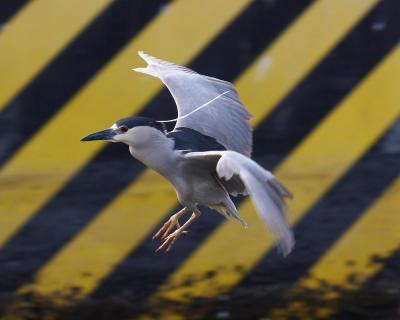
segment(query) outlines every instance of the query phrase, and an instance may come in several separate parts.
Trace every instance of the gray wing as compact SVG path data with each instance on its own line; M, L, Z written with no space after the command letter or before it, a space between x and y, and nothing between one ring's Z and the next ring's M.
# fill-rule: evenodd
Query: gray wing
M290 253L294 245L294 238L291 230L285 218L287 207L284 201L284 197L292 197L291 193L269 172L252 160L238 153L230 151L210 151L208 152L194 152L184 155L188 160L197 161L199 165L203 162L206 166L210 167L214 166L219 177L229 181L236 176L239 176L247 191L260 216L271 229L278 239L278 245L283 254L286 255Z
M238 94L233 85L229 82L206 76L199 74L188 68L153 57L143 52L138 53L148 64L147 68L134 68L135 71L151 75L157 77L166 85L173 97L176 103L178 111L178 118L175 128L181 127L185 127L193 129L203 134L214 138L227 149L235 151L250 157L252 149L252 130L249 122L251 115L246 109L239 99ZM211 103L186 117L179 119L193 111L197 108L214 99ZM224 93L226 93L217 99L214 98Z

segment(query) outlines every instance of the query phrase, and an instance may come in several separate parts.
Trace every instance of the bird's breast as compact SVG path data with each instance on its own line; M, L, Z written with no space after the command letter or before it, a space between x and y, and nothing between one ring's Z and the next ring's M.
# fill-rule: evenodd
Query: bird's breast
M187 203L192 203L202 205L208 205L222 202L227 196L226 192L217 182L209 170L201 167L188 167L183 165L175 182L173 183L175 187L179 201L184 205Z

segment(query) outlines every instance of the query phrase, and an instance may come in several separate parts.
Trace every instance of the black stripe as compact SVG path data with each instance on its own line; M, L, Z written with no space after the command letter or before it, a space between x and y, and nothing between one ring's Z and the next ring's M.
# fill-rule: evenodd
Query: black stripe
M289 95L255 132L255 158L267 168L271 169L290 152L323 117L345 96L351 91L397 42L398 29L394 23L396 14L387 16L387 27L384 35L376 33L369 27L389 8L378 6L374 11L366 16L354 30L349 33L346 37L310 75ZM149 252L155 248L157 244L151 243L151 234L143 242L114 272L95 293L96 297L109 296L122 291L134 293L137 302L145 300L166 278L173 271L187 258L222 221L218 214L206 212L198 222L193 225L190 236L179 242L174 249L166 256L149 256ZM138 265L147 265L139 272L130 272ZM139 293L131 288L141 288ZM366 48L367 52L359 50L360 47ZM290 134L293 130L297 134Z
M244 297L240 295L251 287L264 288L266 294L272 286L279 284L292 285L302 276L306 274L308 269L319 260L324 253L328 251L341 236L348 230L367 209L398 176L400 168L400 152L387 152L387 138L394 133L395 125L379 140L379 142L364 155L361 160L354 165L343 178L338 181L335 185L308 213L293 229L296 236L296 249L285 259L272 252L268 253L230 294L240 300ZM257 308L255 303L251 316L257 318L265 315L266 308ZM231 300L235 306L231 310L234 315L244 306ZM397 140L400 139L400 135L397 133ZM247 306L252 303L247 300Z
M331 53L279 106L255 131L255 158L263 163L266 168L274 168L307 134L337 103L353 89L396 43L398 30L393 23L395 13L387 19L387 29L383 35L370 29L386 9L379 6L375 11L364 18L361 22ZM128 290L142 281L146 283L146 287L142 289L142 296L148 294L162 282L169 273L173 272L196 247L200 246L202 241L216 228L221 221L220 217L214 213L206 214L193 227L192 235L185 240L185 244L177 244L180 248L168 254L168 258L155 258L163 261L159 263L153 263L144 271L135 275L129 272L136 263L142 264L140 259L156 245L150 242L151 234L143 243L106 281L98 291L96 295L101 296L112 294L122 288ZM360 46L366 49L360 52Z
M143 0L138 1L120 0L112 3L84 30L32 81L8 103L6 107L0 115L0 165L4 163L33 135L91 78L137 33L159 12L166 0L149 1Z
M80 230L106 205L114 198L143 170L143 166L130 158L124 146L111 144L101 151L88 166L80 172L5 245L0 251L0 272L5 280L0 290L8 291L17 289L23 282L29 281L41 266L47 261ZM255 2L224 32L192 63L191 67L200 72L213 61L213 75L230 80L235 77L262 51L266 42L270 42L306 5L310 1L299 2L294 0L290 0L292 10L288 10L284 5L270 8L269 4L262 1ZM160 119L171 118L175 116L176 108L166 89L156 97L139 115ZM237 52L242 53L240 43L246 42L258 27L264 28L272 33L265 34L264 41L260 40L251 44L252 54L248 53L244 55L246 59L241 55L234 55L221 62L226 56L226 49L231 48ZM19 259L25 262L17 267L12 263ZM230 72L225 75L226 69ZM277 12L281 14L278 19Z
M378 254L371 256L370 263L373 264L384 265L384 267L374 276L363 284L359 290L348 290L341 288L339 297L334 302L335 309L339 311L330 318L337 319L364 319L368 317L370 319L398 319L399 315L400 305L400 244L396 251L388 258L383 258ZM355 274L349 277L350 281L359 279L358 274Z
M14 0L10 1L4 0L0 2L0 32L3 31L2 29L7 27L7 21L11 19L20 9L28 3L28 0Z

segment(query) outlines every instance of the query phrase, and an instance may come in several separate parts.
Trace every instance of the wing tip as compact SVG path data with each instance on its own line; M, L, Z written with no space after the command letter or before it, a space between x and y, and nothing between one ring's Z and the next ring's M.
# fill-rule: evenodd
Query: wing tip
M148 55L144 52L145 51L139 50L138 53L138 55L144 59L144 56Z
M158 59L141 50L139 52L138 50L138 54L146 63L147 61L148 65L151 65L152 63L154 64L155 60L156 60Z
M285 237L278 240L278 244L277 245L279 253L283 255L283 257L287 257L293 250L295 245L295 241L294 236L292 230L289 230L289 232Z
M271 182L270 185L283 197L290 198L288 199L293 199L294 197L293 193L281 182L280 182L278 178L272 175L270 181Z
M140 70L145 68L136 67L138 68L132 68L131 70L136 72L140 72L143 70Z
M152 65L155 63L152 63L152 59L157 59L153 57L141 50L139 52L138 50L138 54L148 65L145 67L141 67L133 68L132 70L136 72L142 73L158 77L154 69L153 71Z

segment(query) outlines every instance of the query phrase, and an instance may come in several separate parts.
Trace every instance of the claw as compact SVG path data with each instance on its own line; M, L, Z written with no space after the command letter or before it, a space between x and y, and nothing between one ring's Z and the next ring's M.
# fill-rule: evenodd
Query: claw
M178 229L171 234L166 237L163 242L161 246L155 251L156 253L160 251L165 250L165 252L169 252L176 241L182 233L186 233L185 231L181 231Z
M162 241L164 239L170 234L174 227L176 227L176 229L179 229L180 228L180 224L177 218L173 216L165 223L164 224L152 238L153 240L157 238L161 237Z
M179 229L181 227L179 222L177 218L176 221L174 221L170 222L168 227L166 231L164 233L161 238L162 240L166 239L166 237L170 234L174 227L176 227L176 229Z
M166 230L169 226L170 222L168 219L167 223L166 221L163 226L153 235L152 240L153 240L161 236Z
M160 229L154 236L153 239L162 236L161 241L162 239L162 244L156 249L156 253L160 251L165 250L165 252L169 252L176 241L182 234L186 234L189 232L186 230L192 222L200 216L201 212L197 211L192 213L192 215L181 227L178 220L179 216L178 214L172 216ZM177 228L174 232L170 234L170 233L175 225Z
M152 238L153 240L157 238L161 237L162 241L164 239L170 234L175 226L177 230L181 228L179 221L180 217L187 212L187 208L185 206L184 208L175 214L171 216L169 220L166 222L164 224L156 233Z

